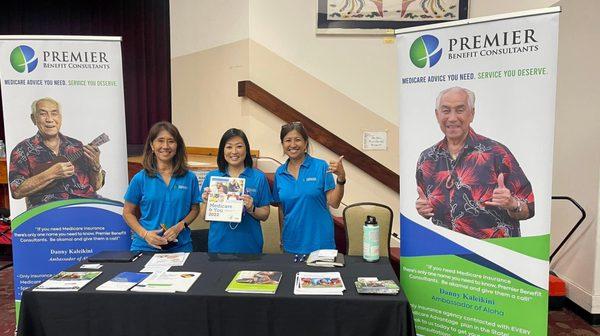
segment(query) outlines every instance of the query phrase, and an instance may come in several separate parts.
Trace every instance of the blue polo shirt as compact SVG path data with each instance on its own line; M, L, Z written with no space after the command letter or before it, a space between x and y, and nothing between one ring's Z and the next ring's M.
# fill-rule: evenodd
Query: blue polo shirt
M333 220L327 204L326 192L335 188L335 182L332 173L328 172L328 164L323 160L311 157L308 153L300 167L297 180L288 171L289 160L277 169L274 179L273 194L274 201L282 206L284 217L282 240L284 251L290 253L306 254L319 249L335 249Z
M197 178L192 172L188 171L182 176L172 176L168 187L158 173L155 177L149 176L145 170L141 170L133 178L124 197L125 201L139 206L141 214L140 223L146 230L159 230L162 222L168 227L175 225L189 214L192 205L200 203L201 197ZM166 251L153 248L141 237L135 233L131 247L131 251L151 251L178 252L183 251L192 252L192 244L189 228L185 228L177 238L179 243Z
M209 238L208 243L208 251L214 253L244 253L257 254L262 253L263 243L263 237L260 222L252 216L246 212L244 207L241 223L234 223L214 221L210 222ZM272 198L268 182L265 175L262 171L248 167L240 174L239 178L245 178L245 194L249 194L253 199L253 203L257 208L270 205ZM230 177L228 173L217 170L213 170L206 175L201 190L203 190L210 185L210 178L214 176L221 177Z

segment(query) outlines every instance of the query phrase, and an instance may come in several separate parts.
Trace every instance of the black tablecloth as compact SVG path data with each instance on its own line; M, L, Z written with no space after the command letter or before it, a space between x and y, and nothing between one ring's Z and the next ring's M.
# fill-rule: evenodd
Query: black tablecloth
M383 257L378 263L368 263L357 257L346 257L346 267L333 269L307 266L303 263L293 263L292 255L235 255L192 253L182 267L172 267L170 271L193 271L203 273L187 293L96 292L96 287L124 271L140 271L151 256L145 255L131 263L107 263L100 269L103 273L78 292L36 292L29 290L23 292L20 311L18 335L129 335L283 335L287 336L298 335L308 336L325 335L414 335L414 325L410 307L402 290L397 296L359 295L353 283L357 277L377 277L381 279L394 279L395 275L387 259ZM300 271L324 272L329 271L339 271L347 288L343 296L294 296L293 291L295 274ZM240 270L281 271L283 275L276 294L229 294L225 289L235 274ZM69 270L82 270L77 266Z

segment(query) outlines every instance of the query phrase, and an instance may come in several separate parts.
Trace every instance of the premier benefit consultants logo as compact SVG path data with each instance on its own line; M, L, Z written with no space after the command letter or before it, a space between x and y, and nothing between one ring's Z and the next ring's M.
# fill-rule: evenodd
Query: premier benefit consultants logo
M12 50L10 57L10 62L12 66L17 72L22 73L29 73L33 71L37 66L38 62L38 58L36 57L35 52L32 48L26 45L21 45Z
M409 52L410 58L412 62L416 67L421 68L428 67L426 66L432 67L438 63L441 58L442 54L442 49L440 46L439 40L435 36L429 35L423 35L415 40L412 44Z

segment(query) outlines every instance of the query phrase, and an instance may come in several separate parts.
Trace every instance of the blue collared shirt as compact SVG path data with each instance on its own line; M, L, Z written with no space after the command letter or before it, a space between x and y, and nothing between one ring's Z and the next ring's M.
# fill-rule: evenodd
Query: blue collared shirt
M262 253L263 243L263 238L261 226L259 221L249 214L244 210L241 223L235 223L212 221L210 225L208 247L209 252L218 253L250 253L255 254ZM239 178L245 178L245 188L244 193L250 195L253 199L253 203L257 208L270 205L272 199L268 182L265 175L262 171L248 167L240 174ZM213 170L207 174L202 186L201 191L210 186L210 178L214 176L221 177L230 177L228 173L225 173L219 170Z
M277 169L274 180L273 193L274 202L283 207L284 219L282 237L283 246L285 251L291 253L306 254L319 249L335 249L333 220L328 208L326 192L335 188L335 182L332 173L328 172L328 164L323 160L311 157L307 153L304 160L300 167L297 180L288 171L288 161Z
M188 171L182 176L172 176L168 187L158 173L154 178L150 176L143 169L134 176L124 197L125 201L139 206L141 214L140 223L146 230L159 230L162 222L168 227L175 225L189 214L192 205L200 203L201 197L197 178L192 172ZM185 228L177 237L178 243L167 252L192 251L192 245L189 227ZM131 247L131 251L161 251L149 246L147 242L135 233Z

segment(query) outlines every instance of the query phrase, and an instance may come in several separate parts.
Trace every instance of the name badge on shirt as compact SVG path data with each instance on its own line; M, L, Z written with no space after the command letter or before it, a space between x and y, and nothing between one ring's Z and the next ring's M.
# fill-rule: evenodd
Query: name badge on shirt
M307 177L306 179L305 177L305 182L313 182L317 181L317 178L315 177Z
M176 188L182 190L187 190L188 188L188 186L184 185L176 185Z

